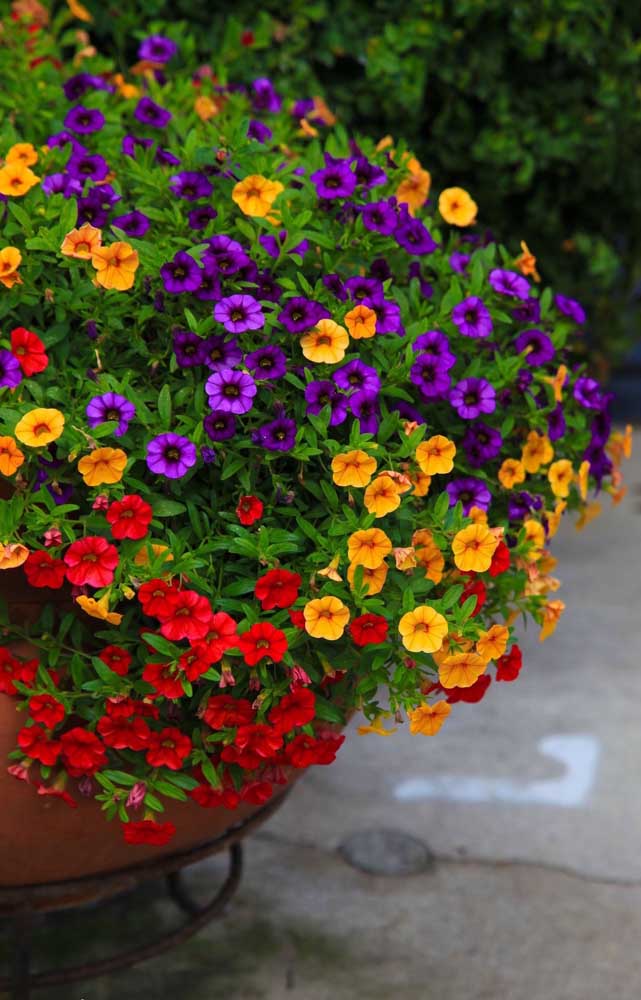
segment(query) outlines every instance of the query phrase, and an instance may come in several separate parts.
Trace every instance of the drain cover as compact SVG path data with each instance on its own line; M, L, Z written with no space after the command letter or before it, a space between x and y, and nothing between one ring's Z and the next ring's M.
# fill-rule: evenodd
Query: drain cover
M417 874L425 872L433 868L435 861L434 855L424 842L402 831L383 828L356 832L345 839L339 846L339 852L346 862L355 868L370 874L393 876Z

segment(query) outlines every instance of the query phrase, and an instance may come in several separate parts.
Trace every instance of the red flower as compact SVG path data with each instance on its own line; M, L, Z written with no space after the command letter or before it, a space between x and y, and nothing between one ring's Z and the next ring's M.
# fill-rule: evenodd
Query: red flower
M245 495L240 497L236 510L236 513L240 523L246 526L251 525L262 517L264 509L263 502L256 497L251 495Z
M208 784L203 783L188 793L191 798L203 808L217 808L221 806L230 810L234 810L238 805L240 801L240 795L232 788L228 788L214 789Z
M501 541L495 550L489 570L490 576L495 577L507 571L510 565L510 552L508 547L505 543Z
M138 751L148 748L151 732L148 725L141 717L128 718L106 715L98 721L97 731L106 745L115 749L127 749Z
M446 689L446 697L448 703L453 704L458 702L475 703L480 702L485 695L491 683L491 678L489 674L482 674L474 684L467 688L457 688L457 687Z
M149 525L153 516L153 512L151 506L136 494L124 495L121 500L113 502L107 510L106 518L111 527L114 539L132 539L137 540L141 539L147 534Z
M336 753L344 741L344 736L327 735L317 739L301 732L285 748L286 757L289 763L296 768L306 768L312 765L328 765L335 760Z
M45 352L45 346L41 339L34 333L22 327L18 327L11 331L11 352L18 361L25 376L29 377L45 370L48 364L48 358Z
M87 584L96 588L106 587L113 581L115 569L118 563L118 553L115 547L102 537L96 536L89 536L72 543L64 556L64 561L67 566L67 579L73 584L80 586Z
M241 44L245 47L250 47L254 45L255 39L254 33L250 30L246 30L241 33L240 40Z
M131 655L124 649L115 645L109 645L102 650L98 655L99 659L110 669L119 676L126 676L132 660Z
M287 640L284 633L269 623L256 623L247 631L238 637L237 644L248 666L255 666L264 656L275 662L280 662L287 648Z
M242 801L258 805L262 805L272 797L273 793L273 787L268 781L255 781L247 784L241 788L240 795Z
M476 606L472 612L471 617L478 615L486 600L487 594L486 587L482 580L478 579L471 581L464 589L459 600L459 604L464 604L467 599L472 596L476 596Z
M289 613L290 620L293 626L301 630L305 630L305 623L304 612L301 610L297 610L289 609L288 615Z
M43 725L48 729L52 729L65 718L66 712L64 706L56 699L48 694L34 696L29 700L28 707L30 716L35 722Z
M161 622L172 615L171 597L177 591L171 585L160 579L153 579L142 584L139 589L137 595L146 615L158 618Z
M176 827L172 822L158 823L152 820L143 820L141 821L123 823L123 829L124 839L126 843L134 845L146 844L160 846L167 844L176 833Z
M278 704L270 710L268 717L270 722L283 733L287 733L296 727L305 725L313 720L315 713L316 700L313 692L306 688L297 688L289 694L284 696Z
M198 643L192 646L180 656L178 663L179 667L190 682L196 681L204 674L208 671L214 661L214 658L210 649L206 643Z
M150 743L146 756L147 762L154 767L165 766L172 770L180 770L192 750L192 740L175 727L168 727L159 732L152 732Z
M54 786L47 786L42 783L37 785L37 794L43 796L50 796L61 799L63 801L71 808L77 808L78 804L68 792L63 788L57 788Z
M66 567L62 560L53 558L47 551L31 551L23 565L29 584L33 587L59 589L65 581Z
M18 681L27 685L31 685L35 678L39 664L39 659L23 661L14 656L5 648L0 647L0 692L10 695L18 694L13 681Z
M182 676L170 662L162 662L158 663L148 663L144 668L141 678L155 689L156 695L162 695L169 699L177 699L183 696L184 692Z
M515 644L509 651L497 660L496 681L513 681L518 678L522 665L522 654L520 648Z
M239 725L233 745L226 746L221 753L221 758L230 763L236 763L246 769L251 770L256 768L272 757L281 749L283 742L282 734L275 728L266 724Z
M62 751L62 758L66 768L73 777L78 777L92 774L105 764L107 759L104 747L101 741L95 734L80 727L75 727L62 735L60 740Z
M207 703L202 716L205 723L213 729L220 729L252 723L256 713L249 700L222 694L210 697Z
M194 591L185 590L171 593L169 600L171 607L171 614L163 620L160 631L163 636L171 641L175 641L186 638L191 642L203 639L207 634L211 617L211 607L207 598Z
M52 766L57 762L61 749L61 741L52 739L48 733L41 726L36 725L29 727L24 727L18 734L18 745L28 757L39 761L46 766Z
M233 618L224 612L217 612L210 617L207 634L205 640L214 657L212 662L218 662L227 650L236 644L237 630L237 625Z
M385 642L387 638L388 628L388 623L383 617L375 614L368 613L356 618L350 623L349 628L354 643L359 646L364 646L370 644L377 644Z
M273 569L268 572L257 581L254 592L256 597L261 603L263 610L270 610L276 607L281 608L287 608L297 600L301 579L299 574L279 569Z

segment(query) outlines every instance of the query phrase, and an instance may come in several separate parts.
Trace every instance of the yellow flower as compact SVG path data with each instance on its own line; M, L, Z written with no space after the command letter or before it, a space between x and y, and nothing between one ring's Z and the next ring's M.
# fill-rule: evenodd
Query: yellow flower
M321 319L314 328L302 336L300 342L304 356L309 360L316 363L336 364L344 358L349 342L349 338L346 330L331 319Z
M458 532L455 536L452 543L452 550L454 554L454 562L458 569L464 572L484 572L488 570L499 540L494 536L486 524L472 524Z
M397 731L397 726L390 729L385 729L383 725L383 716L379 715L369 724L359 726L357 731L359 735L371 734L386 737L391 735Z
M572 464L568 459L563 459L552 463L548 471L548 479L550 483L553 494L557 497L565 498L568 496L573 477L573 471Z
M119 95L124 99L132 99L140 95L140 91L138 87L133 84L127 82L122 74L118 73L111 78L113 83L116 87Z
M553 512L546 511L545 514L547 522L548 537L554 537L558 531L563 513L568 505L564 501L558 499Z
M395 547L392 553L394 557L396 569L401 571L405 571L413 569L417 565L416 550L411 546L409 547Z
M33 447L40 447L48 444L58 439L63 432L65 420L64 415L57 409L36 408L24 415L15 427L14 434L21 443Z
M580 465L577 477L577 484L578 482L580 496L582 500L586 499L588 490L590 465L589 461L585 460Z
M445 562L443 554L434 542L431 542L426 545L416 550L416 557L418 564L425 570L425 578L432 580L436 584L440 583L442 579Z
M345 323L350 335L354 339L369 339L375 335L377 317L375 311L369 307L361 304L350 310L345 316Z
M348 540L348 553L350 563L363 566L370 569L376 569L392 551L392 544L389 538L381 529L374 528L355 531Z
M65 237L60 248L62 255L80 259L91 259L94 253L101 247L102 237L101 230L86 222L79 228L72 229Z
M486 511L479 507L472 506L468 512L468 516L474 523L479 524L487 524L488 519Z
M104 484L112 484L120 481L127 463L127 454L121 449L116 449L109 447L100 447L92 451L78 461L78 470L82 475L86 485L92 487Z
M220 106L207 95L199 95L194 102L194 109L199 118L203 121L207 121L218 115L221 109Z
M522 252L520 256L515 260L515 264L524 276L532 276L535 282L540 282L541 279L536 267L537 259L530 251L524 240L520 244Z
M35 164L38 159L38 154L34 147L31 143L16 143L8 151L5 158L6 163L20 163L24 166L29 167Z
M432 607L426 605L422 605L403 615L399 622L398 628L401 636L403 645L411 652L419 652L432 653L440 649L448 632L448 624L446 619Z
M311 117L320 118L325 125L331 126L335 124L338 120L336 116L329 108L322 96L313 96L313 109L311 113Z
M13 475L24 462L24 454L17 446L13 438L9 436L0 436L0 473L7 477Z
M173 561L174 557L166 545L158 543L151 543L146 541L136 553L133 561L136 566L146 566L150 564L150 559L149 548L151 549L152 557L154 560L161 555L165 555L165 561Z
M476 651L484 661L496 660L505 653L509 639L509 629L505 626L495 624L488 630L482 632L476 643Z
M470 652L461 652L448 656L439 666L439 681L443 688L451 688L455 687L466 688L471 687L485 671L487 663L479 654Z
M276 198L285 188L280 182L270 180L261 175L254 174L237 183L232 192L232 198L244 214L256 217L264 217L268 215Z
M362 585L367 591L366 596L373 596L381 592L385 583L388 572L388 568L387 563L383 562L376 567L372 568L365 567L360 564L351 563L348 567L347 578L350 585L353 590L355 576L358 565L361 565L362 571Z
M365 489L364 504L369 513L373 513L377 517L382 517L395 510L400 506L400 498L398 490L394 482L389 476L381 474Z
M526 557L530 561L536 561L541 557L545 542L545 531L542 524L533 519L528 519L524 521L523 526L525 530L525 541L533 547Z
M522 482L526 479L525 467L522 462L516 459L507 458L503 462L498 473L498 478L501 484L507 489L512 489L514 485Z
M109 246L99 247L93 251L91 258L92 264L97 271L96 282L106 289L127 290L133 286L135 273L139 265L138 253L127 242L115 242Z
M438 205L440 214L448 224L464 227L471 225L475 222L478 211L478 207L467 191L459 187L452 187L441 192Z
M343 579L337 570L340 562L340 555L336 555L327 566L322 569L317 571L319 575L327 578L336 582L341 582Z
M436 474L447 474L453 469L456 446L452 441L441 435L436 435L418 445L416 452L416 460L422 472L430 477Z
M563 364L561 364L555 376L548 376L544 378L544 381L551 385L554 391L554 398L557 403L561 402L563 397L563 390L569 369Z
M0 570L7 570L15 568L23 564L28 557L29 551L26 546L19 543L9 543L4 545L0 542Z
M393 482L397 491L400 495L412 489L412 481L410 477L404 473L389 469L384 469L381 474L389 477Z
M431 484L431 476L426 475L424 472L420 471L412 474L411 478L414 488L412 495L420 497L427 495Z
M8 163L0 169L0 194L7 196L19 197L25 194L41 180L35 174L19 160L12 163Z
M551 600L545 606L543 612L543 623L539 637L539 641L543 641L553 634L558 624L561 615L565 609L565 605L563 601L559 600Z
M0 250L0 281L7 287L12 287L18 279L17 272L19 266L22 260L22 256L19 250L12 246L8 246Z
M321 638L333 641L341 637L349 620L349 610L339 598L332 596L326 596L308 602L303 610L305 621L305 631L314 638Z
M526 471L533 474L538 472L539 468L543 465L547 465L554 457L554 451L548 437L544 435L539 435L536 431L532 431L528 434L527 441L522 450L522 461Z
M124 615L118 613L109 611L109 599L107 593L99 599L82 595L76 598L76 602L86 613L92 617L100 619L114 625L120 625Z
M431 176L429 172L423 169L418 165L413 170L410 166L410 175L400 183L396 191L396 197L398 202L407 205L409 210L412 215L426 202L429 192L431 184ZM418 164L418 161L413 161L414 164Z
M84 5L77 0L67 0L68 7L72 15L78 19L88 23L93 22L93 17Z
M442 700L431 705L425 703L412 710L408 711L408 716L410 723L410 733L414 735L419 734L429 736L436 735L442 727L445 721L451 712L451 705L446 701Z
M576 523L576 530L579 531L583 530L589 523L602 514L602 506L597 500L591 503L584 506Z
M376 470L377 464L374 458L368 455L363 451L359 449L336 455L333 459L331 465L334 483L340 486L364 488L370 481L372 476Z
M430 529L422 528L413 532L412 539L412 545L416 547L433 544L434 540L433 535Z

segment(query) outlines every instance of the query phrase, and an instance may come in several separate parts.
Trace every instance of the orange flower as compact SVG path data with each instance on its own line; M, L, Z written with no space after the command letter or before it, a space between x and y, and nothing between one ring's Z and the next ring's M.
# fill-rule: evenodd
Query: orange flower
M28 557L29 551L26 546L19 543L9 543L4 545L0 542L0 570L7 570L15 568L23 564Z
M109 447L102 447L93 450L78 461L78 471L82 474L85 484L91 487L106 484L112 484L120 481L127 463L127 454L121 449L116 449Z
M419 565L424 569L426 578L431 580L436 584L440 583L442 579L445 562L443 554L433 541L425 546L421 547L416 550L416 558Z
M349 620L349 610L338 597L326 596L308 602L303 610L305 621L305 631L314 638L321 638L333 641L341 637Z
M439 666L439 681L442 687L449 689L454 687L467 688L472 686L485 671L487 665L485 660L476 653L468 652L462 652L448 656Z
M320 118L326 126L330 126L335 125L338 119L330 109L322 96L313 96L313 109L311 113L311 117Z
M203 121L207 121L218 115L221 109L219 105L208 96L204 95L199 95L194 102L194 109L199 118Z
M432 736L438 733L451 712L451 705L446 701L442 700L431 705L425 703L412 710L408 711L408 716L410 723L410 733L414 735L418 734Z
M537 473L542 465L547 465L554 457L554 450L547 436L543 435L539 435L536 431L532 431L528 434L527 441L522 450L522 460L524 467L527 472L532 474Z
M149 565L151 560L156 560L160 555L164 555L165 561L173 561L174 557L166 545L158 543L151 543L147 541L140 548L136 553L133 561L136 566L145 566ZM151 549L151 559L150 557L149 549Z
M350 563L363 566L367 568L376 569L392 551L392 543L386 534L378 528L371 528L354 532L348 539L348 553Z
M467 191L459 187L452 187L441 192L438 205L440 214L447 223L461 227L472 225L476 219L478 207Z
M0 439L0 473L7 477L13 475L24 462L24 454L17 446L13 438L9 436L2 436Z
M398 490L394 482L389 476L381 474L365 489L364 504L369 513L373 513L378 518L386 515L399 507L401 502Z
M111 80L116 87L119 95L124 99L132 99L139 96L140 92L139 88L133 84L127 82L122 74L119 73L112 75Z
M495 624L488 630L482 632L476 643L476 651L484 661L495 660L504 654L506 649L509 638L509 631L507 627L501 625Z
M431 484L431 476L426 475L424 472L420 471L412 474L411 480L415 487L412 495L420 497L427 495Z
M124 615L118 613L109 611L109 598L107 593L99 599L82 595L76 598L76 602L86 613L92 617L100 619L114 625L120 625Z
M583 507L575 525L577 531L581 531L592 521L602 514L602 506L597 500L591 503L584 506Z
M536 561L541 557L545 542L545 531L542 524L533 519L528 519L524 521L523 527L525 530L525 541L533 547L526 557L529 561Z
M38 154L34 147L31 143L16 143L8 151L5 158L6 163L20 163L27 167L34 165L38 160Z
M481 508L474 506L472 506L468 512L468 516L474 523L479 524L487 524L488 519L486 511Z
M560 500L556 503L554 512L546 511L545 515L547 522L547 530L549 538L554 537L558 531L563 513L567 506L567 502Z
M411 547L397 547L393 549L393 553L396 569L403 571L412 570L417 564L415 548Z
M448 473L453 469L456 446L452 441L442 435L436 435L418 445L416 452L416 460L423 473L429 476Z
M385 729L383 725L383 716L379 715L369 724L359 726L357 730L359 735L374 734L380 736L386 737L391 735L397 731L397 726L390 729Z
M432 544L434 541L433 535L430 529L424 528L414 531L412 537L412 545L416 547Z
M367 486L377 466L376 460L359 449L336 455L333 459L331 465L334 483L340 486L363 488Z
M8 163L0 169L0 194L7 196L18 197L23 196L33 187L41 180L26 166L19 160L12 163Z
M310 330L301 337L300 342L304 356L313 362L318 363L336 364L344 358L349 342L349 338L346 330L331 319L321 319L314 328Z
M524 240L520 244L522 252L520 256L515 260L515 264L524 276L532 276L535 282L540 282L541 279L536 267L537 259L530 251Z
M0 250L0 282L7 287L11 287L20 280L17 273L17 270L22 260L22 256L19 250L12 246L8 246Z
M448 624L446 619L432 607L426 605L422 605L403 615L399 622L398 628L401 636L403 645L411 652L419 652L432 653L440 649L448 632Z
M15 436L22 443L32 447L40 447L48 444L58 439L63 432L65 420L63 415L58 409L42 408L36 408L24 415L14 429Z
M127 290L133 286L135 273L139 265L138 253L127 242L115 242L109 246L98 247L93 253L91 259L93 265L97 271L96 282L106 289Z
M88 23L93 21L93 17L84 5L77 0L67 0L67 5L72 15L78 19Z
M232 199L240 208L243 213L255 217L264 217L269 215L276 197L285 189L280 182L270 180L261 175L250 175L235 185L232 192Z
M376 323L377 317L375 311L369 307L361 304L356 306L345 315L345 323L350 335L354 339L368 339L374 336L376 331Z
M559 600L552 600L547 603L543 610L543 623L539 637L539 641L543 641L553 634L559 622L561 615L565 609L565 605L563 601Z
M388 568L387 563L383 562L375 568L369 568L359 564L352 563L348 566L347 577L350 587L354 588L354 581L358 565L360 565L362 570L362 585L367 591L366 596L373 596L381 592L384 586L388 572Z
M72 229L65 237L60 248L62 255L80 259L91 259L93 255L101 246L102 238L102 234L100 229L93 227L90 223L85 223L80 228Z
M550 483L553 494L557 497L565 498L568 496L574 473L573 472L572 464L568 459L564 459L553 462L548 471L548 479Z
M336 555L327 566L322 569L317 571L318 575L325 577L336 582L341 582L343 578L341 576L338 572L338 568L340 561L340 555Z
M623 459L630 459L632 451L632 425L627 425L624 433L618 432L613 432L606 446L606 450L616 465L620 465Z
M400 183L396 191L397 202L407 205L409 210L412 215L426 202L431 184L431 174L426 170L422 169L418 161L412 160L413 170L410 166L410 175Z
M499 470L498 477L501 484L507 489L512 489L514 485L522 482L526 479L525 467L521 461L509 458L504 460Z
M589 461L585 460L580 465L577 476L577 480L580 496L582 500L586 499L588 490L590 465Z
M494 553L499 541L485 524L472 524L457 533L454 538L452 544L455 565L463 572L473 571L478 572L485 572L490 566Z
M568 370L566 366L561 364L555 376L548 376L544 378L544 381L551 385L554 391L554 398L557 403L562 401L563 395L563 390L567 376Z

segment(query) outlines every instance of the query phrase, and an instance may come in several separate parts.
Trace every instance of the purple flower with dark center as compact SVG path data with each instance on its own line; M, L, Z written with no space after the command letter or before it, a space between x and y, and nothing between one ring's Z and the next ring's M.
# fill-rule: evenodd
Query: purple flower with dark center
M207 380L205 387L211 409L225 411L234 414L243 414L248 412L252 409L257 391L257 386L252 376L247 373L230 369L222 369L213 373Z
M524 491L510 494L508 498L508 519L511 521L521 521L528 517L532 510L536 509L535 502L535 498L527 492Z
M347 415L347 398L338 392L333 382L326 380L317 380L308 384L305 389L305 399L307 403L306 414L318 415L325 406L331 406L330 426L335 426L343 423Z
M199 199L209 197L213 192L213 186L209 180L203 173L195 171L184 171L170 178L170 188L175 195L182 199L190 201L195 201Z
M361 155L356 158L355 165L355 173L358 185L368 189L386 183L387 179L387 175L383 169L379 166L371 163L367 158Z
M356 275L345 280L344 286L352 300L362 302L367 299L373 299L382 300L384 293L383 283L375 277L367 277Z
M85 153L78 153L74 152L67 165L67 169L70 174L78 178L89 179L96 181L103 180L109 172L109 166L106 160L98 154L92 155Z
M512 315L517 322L524 323L538 323L541 318L541 312L539 300L533 297L529 297L523 300L521 304L512 310Z
M359 211L363 220L363 224L368 230L378 232L384 235L391 235L395 230L397 223L397 216L396 209L387 201L375 202L359 207Z
M358 419L360 433L365 434L376 434L378 430L380 419L380 410L378 402L378 396L371 392L364 390L360 390L352 395L349 400L349 407L353 415Z
M309 112L314 110L315 106L314 100L310 98L304 98L296 101L291 110L291 115L297 122L302 118L306 118Z
M22 380L22 369L16 357L9 351L4 349L0 349L0 387L14 389Z
M566 422L562 403L558 403L554 410L549 413L547 418L548 424L548 436L551 442L561 439L566 433Z
M324 199L347 198L354 192L356 185L356 177L351 168L351 160L335 158L325 152L325 167L310 175L310 179L316 187L318 197Z
M149 138L143 138L128 134L123 137L121 145L121 149L123 154L130 157L135 158L135 154L138 147L143 148L148 148L153 146L153 140Z
M62 147L69 143L72 147L72 151L77 153L88 152L85 148L76 138L72 133L66 130L62 130L51 135L46 140L46 145L51 148L55 148Z
M471 465L478 468L495 457L500 453L503 441L501 433L496 429L489 426L482 421L478 421L468 427L464 435L462 443L468 460Z
M218 213L212 206L206 205L197 207L189 211L188 216L188 223L191 229L198 231L205 229L209 222L217 217Z
M201 455L203 462L207 465L216 462L217 454L215 450L207 446L201 446Z
M93 133L101 130L105 123L105 116L100 110L88 108L82 105L77 105L69 110L66 115L64 121L64 125L69 129L80 135Z
M87 192L87 197L92 199L105 210L110 210L115 204L121 200L121 195L117 193L110 183L106 183L93 185Z
M302 333L312 328L323 318L330 318L330 312L317 301L298 296L288 300L278 316L278 321L291 333Z
M550 361L555 355L555 349L551 340L548 335L537 329L528 329L519 334L516 338L514 344L515 348L518 353L525 353L525 363L531 366L536 366L543 365Z
M493 330L493 324L490 312L479 297L472 296L465 299L453 308L451 317L452 321L462 335L473 338L487 338Z
M98 76L86 73L79 73L67 79L63 85L63 91L67 100L72 101L77 100L90 90L101 90L113 92L116 89Z
M219 301L222 296L222 288L220 276L217 271L211 260L207 261L203 258L204 267L201 273L201 283L198 289L194 293L195 298L202 301Z
M138 50L138 59L159 63L167 63L177 53L178 47L174 41L164 36L158 35L152 35L142 40Z
M257 273L255 280L256 286L256 297L263 301L279 302L282 296L283 290L281 286L277 284L273 275L268 269Z
M242 353L235 338L227 339L225 335L210 335L203 343L203 361L212 371L219 371L236 367L242 360Z
M228 440L234 436L236 432L236 422L235 418L231 413L220 410L215 410L206 416L203 421L203 426L205 431L211 440L218 441Z
M404 335L406 329L402 326L400 307L395 301L381 298L365 298L361 303L368 306L376 313L376 334L379 335L390 333L395 333L400 336Z
M199 366L205 362L205 341L194 332L185 330L178 330L174 333L173 342L173 348L179 366L183 368Z
M526 300L529 296L530 288L529 282L522 276L512 271L504 269L493 269L488 276L489 283L496 293L503 295L515 297L522 300Z
M487 511L491 502L491 493L484 481L474 477L463 477L447 482L446 491L449 495L451 508L458 502L462 503L464 516L468 516L472 506Z
M118 426L113 432L115 437L120 437L126 432L130 422L135 417L136 407L126 397L114 392L108 392L100 396L92 397L86 408L86 413L88 425L93 428L107 421L118 421Z
M402 420L411 421L421 424L426 424L425 418L417 408L408 403L404 400L395 400L388 403L390 411L397 412Z
M533 374L527 369L522 368L518 371L515 384L517 390L521 393L525 393L533 381Z
M252 104L254 109L258 111L265 111L273 113L280 111L282 104L282 98L277 93L271 82L268 78L258 78L252 82L253 95Z
M595 417L590 426L591 440L591 445L604 446L607 444L610 437L612 422L612 415L606 410L602 410Z
M217 235L206 240L208 247L203 256L203 263L206 267L210 263L217 271L226 276L238 273L242 268L251 263L250 259L240 243L225 235Z
M445 362L437 355L428 352L420 355L413 364L410 370L410 378L413 384L417 386L422 397L427 401L443 398L447 395L451 385L451 379Z
M259 242L271 257L275 259L279 257L282 248L287 238L287 230L281 230L277 236L270 234L264 234L259 236ZM309 248L309 242L304 240L286 252L291 255L294 254L303 258Z
M382 283L392 277L392 271L386 258L380 257L382 258L376 258L371 264L369 270L370 276Z
M449 263L452 269L457 273L462 274L466 272L469 262L471 258L470 255L455 251L449 256Z
M340 388L349 392L363 391L375 395L379 393L381 388L381 381L376 368L367 365L359 359L355 359L335 370L332 374L333 381Z
M439 247L421 220L411 216L406 206L402 204L398 224L394 234L397 244L413 255L424 255L433 253Z
M236 333L242 333L246 331L262 329L265 320L261 305L253 296L246 294L236 294L222 299L217 303L214 309L214 317L216 321L222 323L229 332Z
M172 432L168 432L157 436L149 442L147 446L146 461L148 468L153 472L171 479L180 479L196 464L197 458L196 446L188 439Z
M181 160L168 150L158 147L155 154L154 159L158 164L170 166L176 166L180 165Z
M85 328L86 334L89 339L93 341L98 338L98 330L96 321L91 319L86 321Z
M271 451L289 451L295 446L297 430L295 420L281 416L252 432L252 442Z
M134 110L134 117L142 123L157 128L164 128L173 117L171 112L163 108L148 97L143 97L139 101Z
M150 226L150 219L143 213L135 209L134 211L115 217L111 220L111 225L123 231L127 236L140 239L144 237Z
M55 173L42 178L41 189L47 197L57 193L62 193L65 198L81 195L83 186L80 180L65 173Z
M245 364L257 379L278 379L286 374L287 366L287 359L285 353L278 347L274 345L267 345L248 354L245 359Z
M183 251L178 251L172 261L163 265L159 271L166 291L173 294L195 291L201 285L201 270L197 262L190 255Z
M470 377L462 380L450 390L449 399L451 405L455 408L462 419L475 419L483 413L493 413L496 407L496 393L494 388L486 379Z
M612 463L602 446L591 443L583 454L582 459L589 462L590 468L590 473L596 480L600 489L603 478L611 473L613 468Z
M89 196L84 198L79 198L77 202L77 208L78 212L76 225L80 226L85 223L89 223L98 228L101 228L107 224L109 216L109 211L104 209L96 200L94 197Z
M335 273L323 275L322 281L323 285L340 301L346 301L348 297L347 292L339 275Z
M601 388L596 380L589 377L580 377L577 380L573 389L573 395L576 401L582 406L588 409L597 410L601 410L604 404L604 397Z
M580 325L586 323L586 314L580 303L573 299L557 294L554 298L554 303L558 311L575 322Z
M441 331L435 330L431 330L418 336L413 345L414 352L425 351L439 360L439 363L444 370L450 370L456 362L456 356L451 352L449 342L446 336Z
M272 130L267 125L260 121L253 119L250 120L247 132L247 137L257 140L259 143L264 144L272 138L273 134Z

